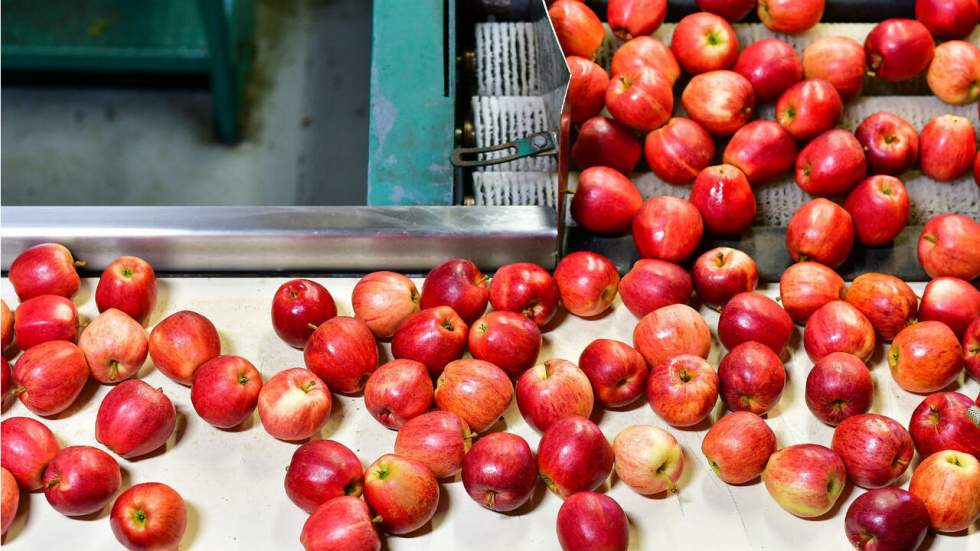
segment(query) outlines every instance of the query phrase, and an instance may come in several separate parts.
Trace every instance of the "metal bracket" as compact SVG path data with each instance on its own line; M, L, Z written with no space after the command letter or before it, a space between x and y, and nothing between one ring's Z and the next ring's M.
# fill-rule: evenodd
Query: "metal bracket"
M456 148L451 155L451 163L457 167L481 167L499 164L526 157L542 155L557 155L558 138L554 132L546 131L533 134L511 142L485 147ZM500 151L514 149L512 154L501 157L481 159L465 159L464 156Z

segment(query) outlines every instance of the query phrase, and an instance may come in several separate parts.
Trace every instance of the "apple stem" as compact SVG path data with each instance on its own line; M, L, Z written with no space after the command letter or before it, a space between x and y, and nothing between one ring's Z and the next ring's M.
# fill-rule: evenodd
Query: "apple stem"
M674 481L663 469L662 467L657 470L657 474L665 479L667 485L667 489L668 493L673 494L680 493Z
M318 326L312 323L309 323L307 324L308 328L309 328L315 331L317 328L318 330Z
M377 515L370 520L374 524L379 524L383 522L383 518L381 515Z
M74 266L79 267L77 268L82 268L86 267L87 263L86 261L77 259L74 262Z

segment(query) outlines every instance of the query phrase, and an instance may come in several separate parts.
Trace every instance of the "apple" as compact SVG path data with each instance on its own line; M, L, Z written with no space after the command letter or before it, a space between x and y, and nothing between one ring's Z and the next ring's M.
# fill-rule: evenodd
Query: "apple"
M939 277L929 282L926 287L919 306L917 317L919 321L938 321L944 323L951 328L958 339L962 339L967 328L972 322L980 317L980 292L972 285L964 280L952 277Z
M916 19L922 23L936 37L942 39L955 39L967 37L976 27L980 18L980 4L975 0L916 0L915 9Z
M852 217L858 241L866 245L882 245L893 241L907 224L910 214L910 200L904 184L897 178L887 175L875 175L864 180L848 194L844 207Z
M13 391L27 408L37 415L50 416L62 412L72 404L81 392L89 377L89 369L83 351L72 343L63 341L49 341L33 347L22 354L15 363L13 371Z
M110 524L114 535L120 544L130 550L154 550L177 549L184 535L187 524L187 508L182 496L171 487L161 483L151 482L132 486L116 498L110 513Z
M576 56L570 56L565 59L569 69L570 75L567 97L572 123L580 123L598 114L604 108L606 90L609 84L609 76L605 70L591 60Z
M672 52L685 71L692 75L731 68L739 54L739 41L732 27L724 18L710 12L700 12L685 16L677 24L672 34L671 45Z
M176 412L173 404L161 389L155 389L141 380L132 379L123 382L110 390L102 400L96 418L96 439L110 450L124 458L130 459L147 454L163 446L174 431L176 424Z
M714 139L701 125L687 118L670 118L665 125L647 134L644 147L645 157L650 168L661 180L674 185L683 185L692 182L700 171L710 165L715 156L716 149ZM602 216L608 216L605 212Z
M973 126L967 118L951 115L943 115L933 119L923 127L920 136L920 166L923 173L937 181L953 181L966 174L969 170L977 150L977 145Z
M752 42L742 51L737 60L733 70L749 80L754 89L758 102L769 102L776 99L791 86L803 79L803 68L800 57L791 45L780 39L771 38Z
M817 24L823 16L825 0L759 0L757 10L759 18L768 29L780 33L800 33L808 30Z
M572 416L590 417L594 402L594 396L590 381L586 374L571 362L561 359L551 359L528 370L518 379L515 390L518 407L524 419L531 427L539 432L544 432L558 420Z
M978 151L974 161L973 171L974 175L975 183L976 181L978 187L980 187L980 151Z
M782 272L779 285L781 304L793 320L798 324L805 325L814 312L828 302L841 299L845 296L845 283L842 277L832 269L816 262L803 261L791 265Z
M874 328L877 335L882 341L889 342L907 325L915 318L918 299L911 288L903 281L891 275L876 273L865 273L854 279L846 293L845 300L854 306L866 316Z
M866 37L864 45L869 69L881 79L891 82L896 82L911 79L926 69L933 57L935 45L932 37L926 27L918 21L909 19L887 19L877 24Z
M775 114L777 122L797 140L807 141L822 133L835 127L840 119L843 109L842 99L831 83L823 80L806 80L790 86L778 99Z
M901 330L895 338L887 352L887 361L893 377L900 386L909 392L922 393L931 393L943 389L955 380L963 365L962 350L956 336L949 327L942 323L934 321L922 321L911 325Z
M651 368L647 384L647 397L653 411L670 425L678 427L688 427L698 424L708 416L717 402L719 382L718 376L705 359L694 355L678 355Z
M976 456L980 455L980 409L969 397L957 392L937 392L926 397L915 409L909 421L909 432L921 457L926 457L943 450L957 450Z
M797 147L793 137L781 126L773 121L757 120L749 123L736 132L724 150L724 162L741 170L753 185L763 184L777 178L791 169L797 156Z
M855 136L862 145L872 174L899 175L915 167L918 158L919 138L915 128L904 119L890 112L877 112L864 119L855 131Z
M304 279L295 279L286 282L279 287L274 297L271 311L273 327L280 338L292 347L302 349L317 326L337 315L336 305L332 296L326 288L312 280Z
M221 341L216 329L210 320L195 312L186 310L172 314L156 325L150 333L148 344L149 355L157 368L171 379L186 386L191 386L194 373L199 366L221 353Z
M12 373L10 365L6 357L0 357L0 361L2 361L2 366L0 366L0 402L5 402L12 385Z
M96 303L100 313L112 309L117 309L127 314L142 325L146 323L156 304L157 290L155 271L147 261L133 256L121 256L108 265L101 275L95 294Z
M514 392L513 387L506 373L494 364L485 361L469 359L461 359L449 363L437 381L434 397L439 409L457 414L471 430L477 433L487 432L510 405Z
M748 341L734 347L722 359L718 367L720 395L727 408L732 411L747 411L759 415L766 413L778 403L786 382L786 372L778 356L766 345L753 341Z
M14 316L12 312L5 301L0 300L0 324L0 336L2 336L2 345L0 345L0 352L5 351L10 346L13 341L14 333L13 329L14 321Z
M564 54L568 56L576 56L593 59L603 41L605 34L605 30L600 20L593 11L583 3L576 0L558 0L549 7L548 14Z
M79 320L75 305L69 299L55 295L42 295L27 300L19 305L14 321L14 329L15 339L19 348L25 351L44 342L57 341L66 341L74 344L77 340Z
M957 277L970 282L980 276L980 223L968 216L947 213L935 216L927 221L919 238L917 252L920 263L927 274L933 278L945 276Z
M645 391L648 369L642 355L624 342L608 339L596 339L583 350L579 359L579 368L586 374L593 388L595 399L602 405L613 408L625 406L636 400Z
M445 261L431 270L424 281L421 298L421 308L426 309L441 306L450 306L468 324L481 317L486 310L489 299L489 290L488 277L483 274L476 265L465 259L457 258Z
M633 241L641 256L645 258L656 258L676 262L682 262L692 255L697 247L703 234L703 222L697 208L688 200L671 196L654 196L647 200L634 218L632 224Z
M834 427L849 417L867 412L872 404L874 387L870 372L863 362L853 355L843 352L834 352L817 360L807 377L805 389L805 397L808 408L819 420Z
M843 300L834 300L821 307L810 317L805 326L803 339L806 352L812 362L816 362L822 358L835 352L845 352L853 355L863 362L867 362L874 351L876 342L874 328L870 321L858 308Z
M432 472L422 463L408 458L388 454L380 456L365 472L364 491L364 498L370 508L380 519L380 525L387 532L398 535L410 533L424 526L434 515L440 499L440 491L438 483Z
M804 191L813 196L830 196L846 194L866 177L867 165L861 144L849 131L834 128L819 135L803 148L796 160L795 180Z
M18 486L25 491L35 491L43 488L43 472L60 450L60 445L49 428L35 419L24 417L12 417L1 421L0 426L0 460L3 468L15 478Z
M613 76L606 90L605 97L606 109L616 120L633 129L643 131L653 130L665 124L670 117L673 109L673 100L672 83L657 70L649 67L639 67Z
M890 485L901 477L907 469L915 451L910 434L902 425L890 417L869 413L863 413L845 418L835 429L831 446L846 464L848 478L857 485L866 488L878 488Z
M611 62L611 75L617 75L641 67L648 67L658 70L669 80L672 86L680 76L681 69L671 49L665 45L659 40L651 36L638 36L620 45L613 54Z
M762 474L762 479L768 492L783 509L801 518L813 518L825 514L834 506L846 483L847 477L845 463L834 450L817 444L800 444L786 447L772 454Z
M448 363L462 357L467 341L467 325L457 313L449 306L439 306L423 310L411 316L400 325L392 338L391 351L394 358L418 361L426 366L431 376L438 377ZM374 350L375 356L378 352L375 346Z
M368 506L362 499L350 496L341 496L324 503L313 512L304 524L300 537L300 541L306 551L381 551L382 544L373 522Z
M622 233L629 229L633 218L642 205L643 198L632 182L615 169L602 166L594 166L584 170L579 174L578 181L571 203L570 213L577 224L594 233L607 234Z
M701 449L711 468L720 479L729 484L744 484L760 476L764 469L769 458L776 450L776 435L762 418L751 412L739 411L727 414L712 425L702 440Z
M92 376L101 383L114 383L134 377L143 365L148 354L148 344L145 330L138 322L120 310L110 308L101 313L82 332L77 344L84 354Z
M261 375L251 362L239 356L220 355L204 363L195 373L191 391L191 403L200 417L213 426L224 429L236 427L250 417L255 409L262 386Z
M816 198L804 204L795 212L788 225L786 235L786 245L791 257L795 261L813 260L834 269L847 259L853 246L854 236L853 222L851 216L843 207L824 198Z
M742 19L757 6L757 0L695 0L697 7L703 11L714 13L723 17L730 22L735 22Z
M562 303L569 312L580 317L590 317L597 316L609 309L617 293L620 277L615 265L605 256L589 251L578 251L567 255L559 262L554 271L554 280L558 287Z
M929 513L931 528L938 532L956 532L963 531L970 527L980 515L980 463L975 456L953 450L945 450L931 455L922 461L913 473L909 487L909 492L923 501Z
M899 488L887 487L872 490L864 493L851 503L845 517L845 529L848 539L854 547L863 551L897 551L918 549L927 534L930 520L928 512L922 500Z
M602 116L597 116L589 119L581 125L571 150L571 156L575 166L582 170L595 166L605 166L627 175L633 171L642 154L642 146L632 131L623 125L609 118Z
M615 437L613 446L617 476L631 488L642 495L653 495L665 492L678 493L677 483L684 471L684 454L682 448L671 434L659 428L649 425L634 425L623 430Z
M99 449L88 446L71 446L62 449L46 467L43 476L44 495L49 504L58 512L67 516L78 516L91 514L99 511L108 504L122 484L121 471L119 465L110 455Z
M535 365L542 343L542 336L540 330L534 322L522 315L514 312L500 311L491 311L474 323L468 335L468 347L473 358L490 362L501 368L512 378L516 378Z
M432 411L408 420L397 433L394 445L395 454L418 461L430 469L436 477L441 479L453 477L460 472L464 458L470 448L471 440L473 436L464 420L454 413L445 411Z
M21 303L42 295L53 295L70 298L76 293L80 285L80 279L75 268L85 262L76 262L67 248L57 243L43 243L29 248L19 253L9 267L8 277Z
M980 320L977 320L970 324L964 334L962 341L963 356L964 366L968 375L976 380L980 380ZM978 404L980 404L980 396L978 396Z
M756 200L748 180L740 170L732 165L723 164L706 168L697 176L690 193L690 201L699 211L706 227L712 233L726 235L739 235L750 227L756 215Z
M607 21L616 36L624 40L629 40L633 37L653 34L663 22L666 14L667 0L610 0L607 9Z
M711 333L703 317L695 310L685 304L675 304L662 307L644 316L633 330L633 345L643 356L650 368L674 356L685 354L693 354L707 359L711 346Z
M927 82L931 91L944 102L954 104L962 104L976 101L980 92L980 49L971 43L959 40L942 43L936 48L934 57L927 71Z
M555 281L545 269L535 263L524 262L508 264L500 267L491 281L490 301L494 309L521 313L531 319L540 327L546 325L554 316L558 308L559 290Z
M370 414L385 427L396 430L402 427L408 420L427 412L433 402L433 385L428 370L424 364L412 360L396 359L381 366L371 374L364 388L364 403Z
M707 304L724 305L734 296L743 292L753 291L756 287L758 280L758 269L753 259L742 251L726 247L717 247L704 253L695 261L692 271L694 286L702 302Z
M0 470L0 534L5 534L15 518L18 509L20 494L16 479L5 467Z
M332 406L332 399L327 385L310 370L299 368L290 368L279 372L265 382L260 391L257 406L260 420L267 433L278 439L288 441L297 441L309 438L320 430L329 417Z
M755 94L751 83L744 77L738 73L726 70L719 70L699 74L691 79L683 91L681 99L683 107L690 117L716 136L730 136L750 121L754 112Z
M388 271L372 272L361 278L355 286L352 293L352 304L355 319L365 323L377 339L390 339L400 324L411 315L419 311L420 296L414 282L404 275Z
M580 492L569 497L560 507L556 521L559 542L563 551L591 551L600 549L606 551L627 551L630 539L628 518L619 504L613 498L594 492Z
M809 80L824 80L832 84L844 101L861 96L866 69L866 61L864 47L853 38L842 36L831 36L818 39L811 43L804 49L802 62L805 78Z
M533 453L525 440L516 434L504 432L495 432L480 438L464 458L462 469L462 480L464 487L471 498L485 508L499 512L513 511L528 501L535 487L538 477L537 466Z
M769 347L778 355L782 355L793 331L793 321L782 307L772 299L758 292L743 292L733 297L722 310L717 327L719 339L730 350L743 342L756 341Z
M374 334L366 323L355 318L342 316L332 318L322 323L311 335L304 350L304 361L307 368L326 383L330 390L344 394L353 394L361 391L370 375L378 366L378 349ZM408 319L399 328L406 327L405 336L414 335L413 331L424 331L418 321L410 323ZM465 342L465 324L458 339ZM429 325L439 324L441 320L433 317ZM399 340L399 351L403 351L403 341ZM454 318L455 313L446 308ZM403 357L394 351L395 357ZM391 349L395 349L394 341Z
M636 316L640 318L657 309L672 304L684 304L689 299L693 288L691 277L683 268L674 263L657 259L639 259L619 283L619 293L625 306Z
M560 419L551 425L541 438L538 447L538 472L548 488L564 499L578 492L595 490L607 479L612 470L614 457L613 449L597 425L584 417L572 416Z
M341 496L361 496L364 477L364 469L358 458L349 448L338 442L331 440L314 440L299 446L294 452L286 472L284 484L287 496L299 507L308 513L312 513L321 505Z

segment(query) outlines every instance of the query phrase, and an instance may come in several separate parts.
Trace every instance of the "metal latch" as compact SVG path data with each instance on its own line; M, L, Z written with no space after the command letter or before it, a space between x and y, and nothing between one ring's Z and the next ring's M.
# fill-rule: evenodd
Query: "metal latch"
M542 155L557 155L557 136L554 132L546 131L533 134L511 142L485 147L456 148L451 155L451 163L457 167L477 167L495 165L526 157ZM500 157L481 159L464 159L464 156L475 155L504 150L515 150L512 154Z

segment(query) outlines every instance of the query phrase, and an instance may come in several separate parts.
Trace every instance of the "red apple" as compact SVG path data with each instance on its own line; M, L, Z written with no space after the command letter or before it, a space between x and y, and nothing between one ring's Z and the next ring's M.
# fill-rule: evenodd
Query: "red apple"
M681 198L669 196L654 196L647 200L634 218L632 224L633 240L641 256L645 258L656 258L681 263L693 254L701 239L703 232L703 223L699 211L691 202Z
M744 484L761 475L769 458L776 450L776 437L773 431L761 417L749 412L741 411L727 414L712 425L702 440L701 449L711 468L720 479L729 484Z
M544 432L558 420L572 416L589 417L592 411L594 398L590 381L586 374L571 362L561 359L551 359L528 370L517 381L515 392L518 406L523 417L530 426L539 432Z
M877 24L866 37L864 45L869 69L881 79L892 82L903 81L914 77L926 69L934 55L934 41L927 28L918 21L907 19L888 19Z
M699 123L716 136L730 136L750 121L754 112L755 96L752 85L745 77L733 71L719 70L700 74L692 78L684 90L681 99L684 109L693 120Z
M806 403L811 412L821 421L834 427L846 418L869 411L872 402L874 386L869 370L863 362L852 354L841 352L835 352L817 360L807 377L805 391Z
M263 426L268 433L277 439L289 441L297 441L306 439L317 433L326 422L331 412L332 402L330 392L325 383L309 370L300 368L290 368L279 372L267 381L261 388L258 399L258 413Z
M603 116L597 116L589 119L580 127L571 151L572 160L579 169L584 169L595 166L606 166L627 175L633 171L642 154L642 146L630 129L613 120Z
M849 131L834 128L821 134L803 148L796 160L795 178L798 185L806 192L813 196L833 196L847 193L865 178L867 171L867 165L861 144Z
M16 479L5 467L0 470L0 534L5 534L15 518L18 509L20 494Z
M598 114L604 108L606 90L609 84L609 76L604 69L589 59L576 56L570 56L565 59L570 72L570 80L567 95L567 101L573 123L580 123Z
M255 409L262 386L261 374L247 359L238 356L220 355L206 362L196 371L191 390L191 403L200 417L213 426L225 429L236 427L250 417Z
M295 504L308 513L312 513L321 505L341 496L361 496L364 477L364 469L358 458L349 448L338 442L331 440L314 440L298 447L293 454L287 470L284 483L286 494Z
M692 277L695 288L702 302L707 304L724 305L734 296L741 293L755 290L759 277L757 265L751 257L742 251L727 247L717 247L704 253L695 261L692 271Z
M715 142L711 135L699 124L687 118L671 118L665 125L647 134L644 149L647 162L653 172L661 179L670 184L681 185L691 183L700 171L710 165L715 156Z
M439 306L423 310L411 316L400 325L392 339L391 351L394 358L412 360L424 364L428 369L431 376L437 377L448 363L462 357L467 342L467 326L450 306ZM375 346L374 351L376 359L377 350Z
M715 234L736 235L743 233L751 226L756 214L756 201L748 180L739 169L731 165L724 164L705 168L698 176L691 189L690 200L699 211L707 229Z
M629 40L633 37L653 34L663 22L666 14L667 0L610 0L607 9L607 21L616 36L624 40Z
M43 472L60 450L60 445L49 428L38 421L28 417L11 417L0 422L0 460L3 468L15 478L18 486L25 491L35 491L43 488Z
M96 417L95 430L96 439L109 449L122 457L129 459L147 454L163 446L174 431L176 424L176 412L172 402L163 392L138 379L130 379L111 389L102 400Z
M676 439L668 432L650 425L634 425L623 430L616 436L613 446L617 476L631 488L642 495L655 495L663 492L678 493L677 483L684 471L684 453Z
M854 306L864 314L872 324L879 338L886 342L890 341L916 316L917 297L910 287L903 281L889 274L867 273L855 278L847 292L845 300Z
M915 167L918 158L919 146L918 132L907 121L890 112L877 112L864 119L855 131L855 136L864 148L866 158L872 173L894 175L899 175Z
M495 432L480 438L464 458L462 469L462 479L464 487L471 498L482 506L493 511L504 512L513 511L528 501L535 487L538 477L536 461L532 452L526 441L518 435L505 432Z
M74 344L77 340L79 320L76 308L72 300L56 295L42 295L27 300L19 305L14 321L14 331L17 344L20 349L25 351L44 342L57 341L66 341Z
M910 211L910 201L904 184L896 177L885 175L876 175L866 179L849 193L844 205L854 221L855 229L858 240L865 245L881 245L891 242L898 235L908 222Z
M791 169L797 156L797 146L792 136L776 122L765 120L756 120L738 130L729 142L724 152L724 162L737 168L743 172L751 184L756 185L768 182L782 175Z
M195 370L205 362L221 354L221 343L218 333L211 321L198 313L185 310L172 314L156 325L150 334L148 344L149 353L156 367L171 379L186 386L191 386Z
M359 280L352 291L352 304L355 319L364 323L378 339L390 339L400 324L411 315L419 311L420 296L413 281L404 275L388 271L369 273Z
M110 263L103 272L96 289L95 298L99 312L114 308L122 311L141 324L145 324L155 307L157 295L156 275L151 265L143 259L132 256L122 256Z
M693 288L691 278L683 268L674 263L656 259L639 259L619 283L619 293L625 306L636 316L640 318L657 309L672 304L684 304L689 299Z
M704 319L696 310L684 304L675 304L662 307L644 316L634 329L633 338L634 347L642 354L648 366L652 368L674 356L685 354L693 354L706 359L711 347L711 333Z
M14 323L14 316L12 312L5 301L0 300L0 324L0 335L2 335L2 344L0 344L0 352L4 351L10 346L13 341L14 335L13 327Z
M381 551L382 544L373 522L368 506L362 499L350 496L341 496L326 502L314 511L304 524L300 537L300 541L306 551Z
M514 312L492 311L475 322L468 334L468 347L473 358L493 363L502 369L512 378L516 378L535 365L542 343L541 331L534 322L522 315Z
M559 262L554 271L554 280L558 287L563 305L572 314L582 317L590 317L599 315L609 309L617 293L620 277L615 265L606 257L590 251L578 251L567 255Z
M980 320L972 322L965 332L962 341L963 356L964 366L968 375L976 380L980 380ZM980 395L978 395L978 404L980 404Z
M593 11L583 3L576 0L558 0L549 6L548 13L563 52L567 56L579 56L588 59L594 58L605 36L605 30L600 20Z
M594 490L604 482L612 471L614 456L612 447L597 425L584 417L573 416L561 419L552 424L542 437L538 446L538 470L547 487L564 499L578 492Z
M769 102L776 99L791 86L803 79L803 69L799 55L791 45L780 39L771 38L757 41L748 45L739 56L733 70L748 79L753 86L757 100L761 102Z
M302 349L317 326L337 315L336 305L329 291L321 285L308 279L293 279L281 285L274 296L271 312L273 327L281 339L291 346Z
M14 392L22 403L31 411L38 415L49 416L62 412L72 404L81 392L89 376L89 368L82 350L72 343L61 341L49 341L33 347L22 354L15 363L13 371Z
M824 9L825 0L758 0L758 17L768 29L780 33L800 33L810 29L818 23L822 17Z
M794 261L812 260L835 268L844 262L850 254L854 239L854 228L851 216L843 207L824 198L817 198L806 203L797 209L788 225L786 235L786 244L790 255Z
M397 434L394 445L395 454L415 460L425 465L440 479L452 477L459 473L473 437L466 422L454 413L445 411L432 411L411 419L404 424Z
M847 481L846 467L839 455L830 448L814 444L800 444L786 447L778 451L771 456L761 476L768 492L783 509L801 518L812 518L825 514L833 507L840 495Z
M95 513L107 505L122 484L121 471L118 464L110 455L99 449L88 446L71 446L61 450L45 468L43 477L44 493L49 504L58 512L67 516L77 516Z
M673 100L672 83L658 71L649 67L641 67L613 76L606 90L605 99L606 108L615 119L630 128L642 131L654 130L665 124L670 117L673 109Z
M845 518L845 529L848 539L854 547L863 551L897 551L918 549L927 534L929 526L929 514L922 500L899 488L887 487L865 492L852 502L847 511Z
M353 394L361 391L370 375L378 366L378 349L374 334L365 322L353 318L341 316L330 319L320 325L310 337L304 350L304 360L307 368L326 383L330 390L345 394ZM411 335L420 328L420 323L407 321L400 326L406 328L404 335ZM458 339L465 343L465 324ZM399 352L405 351L402 347L404 341L397 342ZM395 351L396 346L393 341L393 354L397 357L404 357ZM430 324L435 325L441 321L433 316ZM455 313L447 309L455 318Z
M559 290L555 281L545 269L534 263L525 262L504 265L498 269L491 282L490 301L494 309L498 310L518 312L528 317L540 327L545 325L552 319L558 308Z
M152 482L134 485L121 494L114 502L110 515L110 523L113 533L120 544L133 551L175 549L179 546L187 527L187 508L182 496L166 484Z
M622 407L635 401L645 390L648 371L646 364L641 354L623 342L607 339L597 339L589 344L583 351L579 359L579 368L585 373L592 385L595 397L599 402L607 407Z
M933 278L945 276L957 277L970 282L980 276L980 223L968 216L947 213L936 216L927 221L919 238L917 252L920 263L927 274Z
M671 48L675 56L686 72L692 75L729 68L734 64L739 52L739 41L730 24L720 16L705 11L685 16L676 26L672 34Z
M53 295L70 298L76 293L80 285L80 279L76 271L76 265L84 265L84 262L76 262L67 248L59 244L51 243L43 243L24 250L16 257L9 267L8 277L21 303L42 295Z
M961 347L955 335L949 327L942 323L934 321L922 321L909 326L898 333L887 353L887 361L893 377L900 386L909 392L930 393L943 389L954 381L961 370L963 364Z
M966 281L951 277L940 277L933 280L927 284L919 306L917 317L919 321L938 321L944 323L952 329L957 338L962 339L967 328L972 322L980 317L980 291Z
M409 420L428 411L433 401L433 385L428 370L424 364L412 360L396 359L381 366L371 374L364 388L364 403L371 415L387 428L398 430Z
M927 82L932 92L944 102L954 104L962 104L976 101L980 92L980 49L968 42L958 40L942 43L936 48L934 57L927 70Z
M741 20L751 11L756 8L757 0L695 0L697 7L703 11L714 13L719 15L731 22L735 22Z
M843 36L831 36L818 39L805 48L802 61L805 78L809 80L821 79L832 84L843 100L853 99L861 95L866 69L865 51L862 45L852 38Z
M909 432L921 457L926 457L943 450L957 450L976 456L980 455L980 409L969 397L957 392L937 392L926 397L915 409L909 421Z
M953 115L943 115L933 119L925 125L920 134L920 166L923 173L938 181L954 181L968 172L976 154L977 146L974 129L970 121L966 118Z
M909 492L923 501L929 513L931 528L938 532L957 532L967 530L980 517L980 462L974 456L953 450L943 450L924 459L914 471L909 487Z
M783 273L780 279L780 292L781 304L793 320L799 324L804 325L816 310L831 301L843 299L845 292L845 281L832 269L819 263L803 261L789 266Z
M776 121L796 139L800 141L807 141L820 134L835 127L840 119L843 109L842 99L832 84L823 80L805 80L790 87L780 96L776 105Z
M778 356L767 346L750 340L735 347L721 359L718 368L721 398L730 411L747 411L760 415L766 413L778 403L786 382L786 372Z
M890 485L901 477L907 469L915 451L910 434L901 424L889 417L877 414L863 413L846 418L836 428L833 436L832 447L845 463L849 479L857 485L866 488L878 488Z
M628 518L618 503L609 496L593 492L580 492L569 497L560 507L556 521L559 542L563 551L591 551L600 549L606 551L626 551L630 542Z
M733 297L722 310L718 324L718 337L729 351L743 342L756 341L769 347L778 355L782 354L793 331L793 321L782 307L769 297L757 292L744 292Z
M2 366L0 366L0 402L5 402L12 385L12 371L9 363L6 357L0 357L0 362L2 362Z
M594 233L609 234L621 233L627 231L635 215L642 205L643 198L632 182L615 169L599 166L594 166L584 170L579 174L577 186L571 201L571 214L577 224Z
M654 412L672 426L687 427L698 424L710 414L718 399L718 376L705 359L694 355L678 355L651 368L646 390L649 403Z
M414 460L394 455L388 454L380 457L365 471L364 490L364 498L368 505L380 519L380 526L389 533L398 535L410 533L424 526L434 515L440 499L440 490L436 479L431 471L423 464Z
M680 67L670 48L665 45L659 40L651 36L638 36L621 45L613 54L611 62L611 74L616 75L642 67L649 67L657 70L663 74L673 86L679 77L681 72Z
M967 37L976 27L980 18L980 4L975 0L916 0L915 10L916 18L936 37L942 39L954 39Z
M486 432L500 417L509 405L513 397L513 387L506 373L494 364L482 360L463 359L450 362L438 379L434 395L436 403L439 408L456 414L476 433Z
M432 269L424 280L421 298L421 308L426 309L442 306L450 306L468 324L481 317L486 310L489 299L489 289L488 278L469 260L458 258L448 260Z
M142 326L127 314L113 307L104 311L83 330L79 339L78 346L83 351L92 376L101 383L115 383L134 377L143 365L148 354L148 346L146 333Z
M867 362L874 351L876 342L874 328L866 316L856 307L842 300L834 300L816 310L806 323L803 339L806 352L812 362L816 362L822 358L835 352L844 352L854 355L863 362Z

